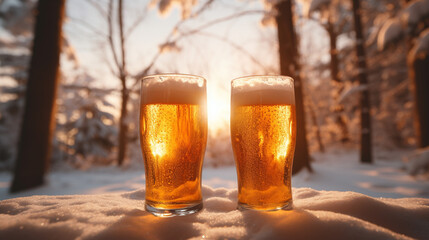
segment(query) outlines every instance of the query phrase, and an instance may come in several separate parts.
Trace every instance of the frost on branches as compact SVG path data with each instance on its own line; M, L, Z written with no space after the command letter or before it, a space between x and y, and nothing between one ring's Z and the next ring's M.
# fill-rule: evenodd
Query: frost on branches
M421 33L419 37L416 41L416 43L414 47L410 52L410 58L414 60L415 59L419 58L421 56L427 56L429 53L429 29L427 29Z
M37 0L5 0L0 2L0 89L1 96L0 101L0 169L12 169L16 155L22 117L25 101L25 94L29 64L31 56L30 48L32 43L33 36L34 14ZM63 54L66 58L77 66L78 64L74 50L63 34L62 48ZM55 138L54 144L58 143Z
M94 89L87 87L78 90L63 88L59 103L59 107L56 139L57 147L68 155L73 155L73 159L69 159L71 164L81 168L86 168L93 164L99 164L106 165L111 163L113 159L110 155L112 149L115 145L117 130L115 124L114 116L108 112L109 108L114 106L106 100L107 91ZM89 83L95 81L92 77L86 74L82 74L79 78L84 82Z
M174 5L179 5L182 11L182 19L186 19L190 16L192 11L192 7L194 6L199 2L196 0L152 0L150 4L152 6L158 5L161 15L165 15L169 13L169 12L173 6Z
M411 34L420 27L422 22L429 17L429 0L417 0L411 2L405 6L405 8L400 11L398 15L384 22L378 34L378 38L377 42L379 50L384 50L386 46L397 41L406 34Z

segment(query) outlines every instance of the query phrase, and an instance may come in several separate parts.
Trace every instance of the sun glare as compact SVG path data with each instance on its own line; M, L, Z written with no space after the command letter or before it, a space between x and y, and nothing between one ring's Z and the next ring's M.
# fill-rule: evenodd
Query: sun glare
M229 125L230 109L230 95L221 89L217 88L211 88L209 87L207 99L208 125L209 131L216 131Z

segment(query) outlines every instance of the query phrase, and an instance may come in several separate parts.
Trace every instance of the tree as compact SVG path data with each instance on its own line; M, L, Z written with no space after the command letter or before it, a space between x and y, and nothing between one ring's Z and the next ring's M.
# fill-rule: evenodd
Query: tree
M361 140L360 161L363 163L372 163L372 146L371 131L370 100L368 84L367 75L366 57L364 43L365 45L361 20L361 15L362 11L360 7L360 0L353 0L353 9L354 25L356 36L356 50L358 66L358 77L360 86L364 87L361 93L360 99L361 117Z
M61 30L64 16L65 0L52 1L46 0L39 0L37 10L36 23L34 33L33 48L29 71L29 76L27 86L24 115L21 131L14 177L10 190L11 192L15 192L42 185L44 181L44 175L49 166L49 161L53 127L55 123L54 119L56 90L58 83L59 60L61 47Z
M429 29L429 2L427 1L418 0L414 1L406 0L405 11L403 12L409 12L407 27L408 39L408 46L409 50L408 59L410 85L410 89L414 98L414 123L417 139L418 147L423 148L429 146L429 112L426 105L429 103L429 96L428 92L429 86L429 68L428 70L429 62ZM412 44L412 39L415 39L415 45ZM415 22L410 19L417 18Z
M127 49L126 40L141 22L145 18L146 10L129 25L127 29L124 23L124 7L123 0L118 0L116 5L113 0L109 0L107 4L107 10L96 1L88 1L106 20L108 29L106 35L101 34L106 38L112 58L113 63L109 65L110 70L120 82L121 86L121 103L119 119L118 150L117 163L120 167L126 158L128 139L129 141L128 124L128 103L130 99L130 93L137 84L139 80L153 70L154 64L158 57L166 48L175 47L175 42L169 41L160 46L160 51L154 57L152 61L137 74L133 75L128 72L127 61ZM182 10L182 18L195 17L190 15L192 6L197 2L189 2L185 1L180 3ZM152 3L158 3L160 12L165 13L169 11L174 1L153 1ZM202 11L213 2L213 0L208 0L199 11ZM178 30L179 22L174 30ZM92 30L97 28L90 27ZM115 32L116 28L120 31ZM133 84L129 83L134 80ZM116 15L116 22L114 18ZM86 26L90 26L88 23Z
M4 33L0 38L0 54L1 68L6 70L1 71L0 77L12 80L13 86L0 86L2 96L6 96L6 101L0 101L0 169L13 169L13 164L16 157L16 147L18 140L19 129L22 116L27 78L27 70L30 58L29 50L32 38L32 32L34 4L34 0L26 0L11 4L10 1L0 1L0 13L1 25L4 29ZM3 84L8 81L0 81Z
M306 137L306 126L304 106L303 86L300 74L300 68L298 50L298 42L294 26L292 8L292 0L284 0L277 3L276 8L278 12L276 18L278 33L280 64L280 71L282 75L291 76L294 80L297 129L296 144L293 168L293 173L299 172L302 168L306 167L311 173L312 169L309 160L310 156L309 155L308 145Z
M429 146L429 117L426 105L427 105L429 93L427 94L428 85L427 81L428 77L427 65L428 61L428 48L426 47L428 43L429 13L429 2L424 0L418 0L412 1L408 0L404 0L402 10L395 16L384 23L378 35L378 46L379 50L385 50L390 45L398 44L399 40L405 37L408 52L408 56L409 88L413 96L415 134L418 146L422 148Z
M255 13L259 14L263 11L246 11L235 13L229 16L220 18L200 24L200 26L191 29L184 25L188 20L195 19L210 7L216 1L212 0L204 0L194 11L193 7L198 3L195 1L153 0L151 4L158 4L158 9L161 14L167 14L170 8L177 3L182 11L182 18L176 24L168 35L163 43L159 45L159 50L153 57L148 64L134 74L129 72L126 59L129 54L129 49L127 46L127 39L137 27L144 19L146 15L146 10L129 25L124 23L124 11L125 7L122 0L115 1L111 0L107 1L107 7L103 6L100 2L93 0L87 0L107 22L107 33L101 33L97 28L77 19L71 19L81 24L103 38L107 43L109 54L109 59L105 59L113 75L120 81L121 87L121 103L119 121L118 150L117 163L121 166L126 158L127 148L127 144L129 140L128 122L129 116L128 103L130 100L130 94L138 85L140 79L150 73L155 73L155 66L156 62L163 53L170 51L180 51L179 42L187 37L197 34L203 34L202 30L222 22Z
M429 146L429 113L428 109L429 97L429 67L429 30L427 30L422 33L420 38L417 39L417 43L410 52L408 57L409 73L411 83L411 87L410 87L414 97L415 125L417 138L419 147L422 148Z
M334 103L334 105L331 110L341 134L339 140L344 143L350 141L346 118L344 115L344 105L339 101L341 93L344 89L344 83L340 76L340 69L339 52L337 45L337 39L340 34L343 33L345 27L348 20L346 16L344 7L341 5L345 2L326 0L321 1L315 0L311 0L309 1L304 1L304 15L313 19L319 22L327 32L329 37L330 55L330 61L329 65L331 76L332 92ZM311 13L318 11L319 15L319 18L311 17Z
M107 89L101 89L90 86L97 80L85 71L80 71L77 76L72 77L72 84L63 84L70 77L65 75L60 89L60 93L57 117L62 120L58 122L54 142L55 140L54 148L57 158L66 157L69 163L76 167L85 168L91 166L92 164L107 165L112 163L113 159L111 155L112 150L115 145L117 136L117 130L114 117L108 110L115 107L105 98L114 91ZM68 156L72 156L71 160Z

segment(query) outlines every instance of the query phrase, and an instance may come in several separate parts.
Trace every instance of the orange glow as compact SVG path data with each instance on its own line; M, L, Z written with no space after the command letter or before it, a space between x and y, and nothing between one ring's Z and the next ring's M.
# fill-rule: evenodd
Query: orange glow
M231 120L231 127L232 141L237 167L239 194L239 202L257 209L274 209L282 206L292 199L290 179L294 148L294 141L296 132L295 127L295 105L246 105L244 106L233 106L233 114Z
M140 125L141 133L141 146L145 157L146 177L146 199L152 207L169 209L176 208L180 208L197 203L201 202L201 170L206 143L207 129L207 124L205 114L205 109L198 105L184 104L143 104L141 107Z
M208 126L210 131L215 131L224 127L229 124L230 112L230 97L228 92L224 91L218 87L214 86L211 89L209 85L208 91L207 102Z

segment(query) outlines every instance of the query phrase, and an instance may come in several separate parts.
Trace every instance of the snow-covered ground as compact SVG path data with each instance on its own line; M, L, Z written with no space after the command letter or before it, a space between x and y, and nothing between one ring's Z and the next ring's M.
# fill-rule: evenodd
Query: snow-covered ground
M376 197L401 198L416 197L429 198L429 180L411 176L403 170L402 155L408 154L401 152L383 153L377 155L377 161L370 165L359 163L357 151L330 151L332 152L312 154L315 160L312 164L314 172L310 174L305 170L292 178L292 187L297 188L307 187L317 190L352 191L362 193L369 196ZM94 168L87 171L54 171L49 174L46 186L18 194L9 194L8 189L13 175L5 172L0 173L0 200L18 197L36 195L95 194L125 192L138 190L144 187L144 167L129 169L120 169L113 166L109 167ZM203 168L203 184L214 188L223 187L230 189L237 189L235 166L216 168Z
M121 193L90 195L39 196L5 200L0 203L0 239L170 239L413 239L426 239L429 235L429 199L377 199L353 192L319 191L308 188L294 189L295 207L294 211L261 212L236 210L236 198L237 190L233 189L203 187L204 208L200 213L184 217L168 218L158 218L144 211L144 190Z
M427 180L411 177L405 172L398 153L378 154L376 163L372 165L359 165L356 152L332 152L328 154L315 154L313 163L314 173L302 172L293 178L292 183L293 187L294 211L267 212L241 211L236 210L237 192L235 167L211 168L203 168L203 185L204 209L200 213L189 216L165 219L157 218L144 211L144 174L143 169L123 170L112 167L92 169L84 172L76 171L56 171L51 173L47 185L31 191L12 195L6 193L12 176L5 173L0 173L0 197L7 200L0 201L0 239L189 239L316 239L429 239L429 185ZM57 195L55 196L35 196L37 195Z

